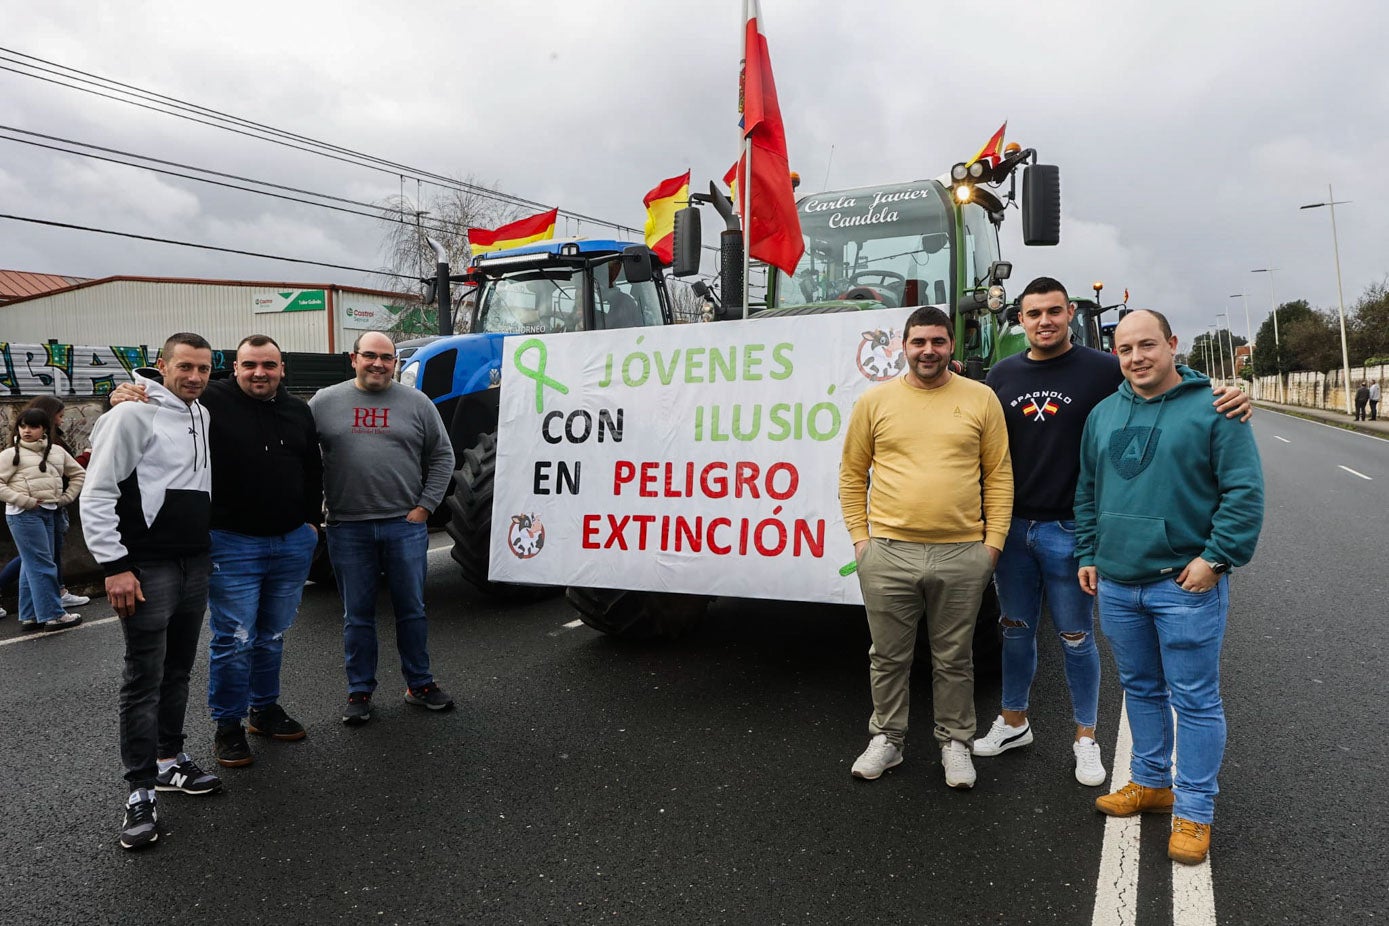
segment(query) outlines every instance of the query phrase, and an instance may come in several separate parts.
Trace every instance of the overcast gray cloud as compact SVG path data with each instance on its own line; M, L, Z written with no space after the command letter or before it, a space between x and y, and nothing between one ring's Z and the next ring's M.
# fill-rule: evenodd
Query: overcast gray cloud
M792 160L810 191L936 176L971 153L1007 118L1010 135L1062 169L1063 244L1050 250L1021 248L1016 220L1005 225L1005 253L1017 263L1013 287L1042 272L1059 276L1077 291L1102 278L1108 296L1131 290L1131 304L1168 311L1184 341L1231 309L1243 334L1243 311L1231 293L1246 292L1256 328L1268 311L1269 279L1248 271L1274 264L1278 295L1332 308L1336 298L1328 210L1298 211L1299 204L1324 200L1328 182L1351 204L1337 210L1347 300L1389 273L1389 179L1379 166L1389 152L1389 71L1381 62L1389 11L1364 2L997 2L985 5L762 0ZM2 46L434 172L492 181L508 193L641 227L641 195L661 179L692 167L696 186L720 176L735 157L740 1L464 3L250 2L0 2ZM0 142L0 194L5 212L373 268L382 263L379 229L369 220ZM373 202L402 191L398 175L349 166L0 71L0 123ZM0 222L0 267L77 275L139 274L375 283L362 275Z

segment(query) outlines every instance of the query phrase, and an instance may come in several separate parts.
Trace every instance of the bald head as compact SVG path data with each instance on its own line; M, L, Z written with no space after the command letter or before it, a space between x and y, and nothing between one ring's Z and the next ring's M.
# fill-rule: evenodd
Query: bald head
M1144 310L1131 312L1121 320L1115 330L1115 351L1119 358L1123 374L1135 393L1146 398L1158 396L1179 384L1182 379L1175 362L1177 339L1172 335L1168 321L1161 313Z
M396 364L395 348L391 339L381 332L371 331L362 334L356 339L351 357L357 388L372 392L379 392L390 388Z

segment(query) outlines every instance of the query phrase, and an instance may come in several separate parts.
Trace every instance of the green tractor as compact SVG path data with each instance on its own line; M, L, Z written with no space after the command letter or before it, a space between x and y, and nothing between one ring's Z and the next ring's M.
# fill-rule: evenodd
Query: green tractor
M983 161L956 165L941 178L812 194L797 202L806 249L793 275L768 267L765 299L748 310L756 318L929 305L943 307L954 321L956 370L972 378L982 379L994 362L1026 348L1023 332L1002 322L1007 307L1003 286L1013 267L1000 254L998 231L1010 206L1021 205L1024 244L1044 247L1059 244L1060 211L1059 172L1055 166L1036 163L1036 150L1013 147L995 166ZM698 274L702 245L699 205L710 204L724 221L718 291L701 281L692 288L711 306L714 319L742 318L743 238L739 218L729 199L711 182L709 194L693 194L691 206L676 213L672 274L681 278ZM628 637L675 636L704 612L707 597L614 589L570 589L567 596L588 625L610 634Z

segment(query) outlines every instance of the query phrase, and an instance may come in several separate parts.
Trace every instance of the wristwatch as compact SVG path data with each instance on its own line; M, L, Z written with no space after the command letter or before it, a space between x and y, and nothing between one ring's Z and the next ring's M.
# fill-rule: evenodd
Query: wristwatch
M1207 561L1208 565L1213 572L1218 575L1222 575L1228 573L1230 570L1230 564L1225 562L1213 562Z

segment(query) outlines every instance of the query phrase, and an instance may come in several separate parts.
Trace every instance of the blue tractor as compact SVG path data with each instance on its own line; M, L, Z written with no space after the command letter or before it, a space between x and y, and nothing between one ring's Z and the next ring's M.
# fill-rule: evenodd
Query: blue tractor
M451 554L470 583L490 593L523 595L535 591L524 587L490 582L488 575L503 342L512 336L664 325L672 323L672 307L659 259L644 245L612 240L556 240L478 255L461 280L474 286L470 333L438 338L419 346L405 359L399 375L402 384L425 392L434 401L449 432L458 465L446 505L439 510L455 543Z

